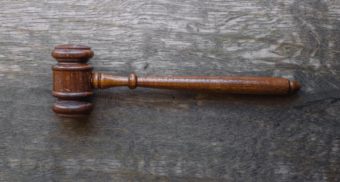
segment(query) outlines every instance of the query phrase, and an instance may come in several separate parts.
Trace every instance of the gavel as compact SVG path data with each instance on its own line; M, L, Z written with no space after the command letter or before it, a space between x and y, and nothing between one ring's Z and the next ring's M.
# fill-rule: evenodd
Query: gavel
M133 90L137 87L144 87L164 89L189 90L193 91L216 92L230 94L244 94L267 95L285 95L294 93L300 89L300 84L296 81L283 78L273 77L256 77L244 76L240 77L232 76L153 76L139 77L133 73L128 76L117 76L101 73L93 72L93 67L86 63L95 55L89 46L78 45L59 45L52 51L52 56L59 62L52 67L53 75L53 94L57 99L53 107L53 111L61 116L70 117L86 116L93 110L93 104L89 101L93 93L93 89L103 89L113 87L126 86Z

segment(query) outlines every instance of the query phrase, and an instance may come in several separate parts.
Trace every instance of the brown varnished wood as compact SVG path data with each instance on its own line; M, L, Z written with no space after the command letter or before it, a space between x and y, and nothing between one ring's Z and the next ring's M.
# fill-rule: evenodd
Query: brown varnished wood
M296 81L292 81L284 78L268 77L239 77L217 76L161 76L139 77L132 73L127 77L116 76L100 73L92 73L93 77L92 81L93 87L102 89L120 86L127 86L132 89L139 87L143 87L165 89L188 90L197 90L218 92L236 94L246 94L269 95L283 95L293 93L300 89L300 84Z
M101 73L92 72L93 67L86 63L94 54L90 47L73 45L62 45L56 47L52 53L52 55L59 63L52 67L53 73L53 95L59 99L54 105L53 109L55 112L64 116L74 116L85 115L91 112L93 105L88 101L89 97L93 95L92 89L96 88L103 89L113 87L126 86L132 89L139 87L166 89L204 91L217 92L231 94L244 94L267 95L283 95L295 93L301 88L299 82L277 77L254 77L246 76L242 77L222 76L158 76L138 77L133 72L128 76L117 76Z
M90 47L77 45L61 45L56 47L52 53L52 55L58 62L58 64L52 67L53 73L53 89L52 94L59 99L53 106L53 110L57 113L64 116L81 116L90 113L93 107L92 103L88 101L89 97L93 95L92 88L91 80L93 67L85 63L93 56L93 52Z
M57 65L53 66L53 74L54 82L53 95L64 99L71 98L71 99L77 97L84 97L91 96L92 94L91 76L92 72L92 67L86 64L78 64L60 63Z

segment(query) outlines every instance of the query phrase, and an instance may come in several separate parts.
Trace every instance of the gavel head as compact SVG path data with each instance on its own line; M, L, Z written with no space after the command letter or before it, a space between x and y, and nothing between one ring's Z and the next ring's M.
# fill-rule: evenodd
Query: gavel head
M61 115L68 117L73 117L82 116L90 113L93 107L93 106L89 100L93 94L91 81L92 75L92 66L87 64L88 60L93 57L94 54L90 47L77 45L59 45L53 50L52 55L58 62L58 64L52 67L53 75L53 95L58 99L53 107L54 112Z

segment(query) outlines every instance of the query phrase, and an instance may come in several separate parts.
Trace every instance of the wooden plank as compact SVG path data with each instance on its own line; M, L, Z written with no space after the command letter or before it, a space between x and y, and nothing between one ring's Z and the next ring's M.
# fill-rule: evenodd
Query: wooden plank
M99 1L91 0L78 1L74 0L2 0L0 7L0 181L210 181L340 181L340 118L338 113L340 108L340 82L338 57L340 53L340 3L336 1L280 0L275 1L263 0L209 0L174 1L170 0L103 0ZM65 43L85 44L92 47L96 54L91 63L99 71L123 75L135 72L139 75L246 75L279 76L301 80L304 89L296 96L282 98L223 95L207 95L182 92L146 89L129 90L121 88L97 91L94 101L96 108L87 121L74 121L56 117L50 110L54 99L51 95L51 65L56 64L49 54L55 45Z

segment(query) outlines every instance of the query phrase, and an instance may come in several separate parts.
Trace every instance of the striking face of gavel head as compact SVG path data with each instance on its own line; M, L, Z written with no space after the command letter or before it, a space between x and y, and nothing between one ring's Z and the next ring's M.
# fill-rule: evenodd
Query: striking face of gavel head
M73 45L59 45L53 50L52 55L58 62L58 64L52 67L53 75L53 96L59 99L55 103L53 107L54 112L64 116L70 117L81 116L86 115L90 113L93 107L92 103L89 100L93 94L91 81L92 77L92 71L93 67L87 64L88 60L93 57L94 54L90 47L85 46Z

